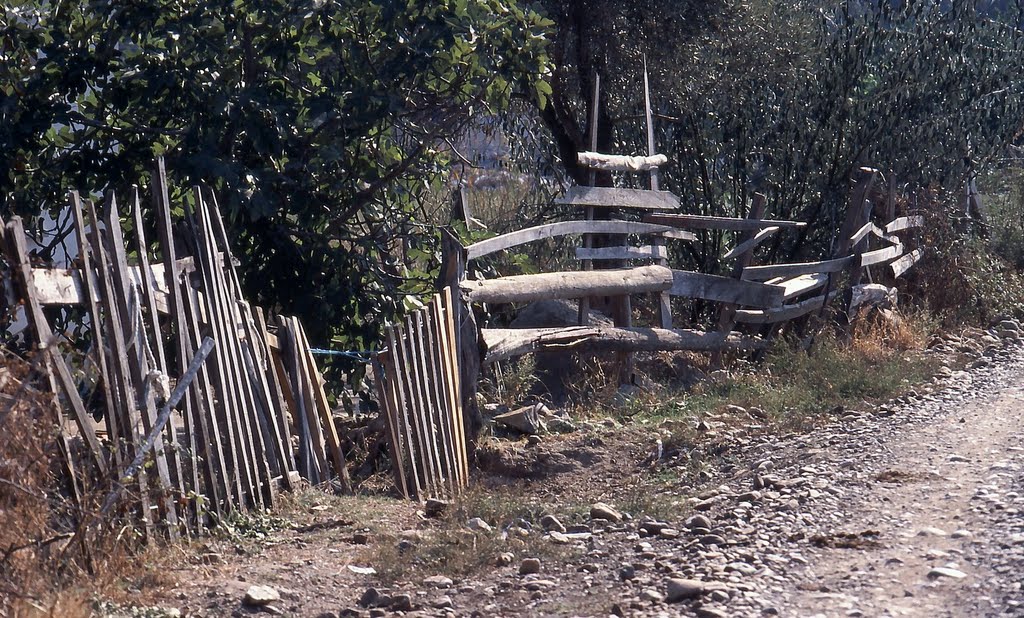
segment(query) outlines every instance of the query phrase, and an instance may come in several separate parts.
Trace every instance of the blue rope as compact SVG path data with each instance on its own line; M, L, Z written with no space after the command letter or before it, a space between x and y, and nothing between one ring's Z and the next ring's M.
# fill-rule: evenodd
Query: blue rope
M370 362L372 355L376 353L371 350L367 351L349 350L329 350L325 349L311 348L310 350L312 354L318 355L335 356L341 356L365 362Z

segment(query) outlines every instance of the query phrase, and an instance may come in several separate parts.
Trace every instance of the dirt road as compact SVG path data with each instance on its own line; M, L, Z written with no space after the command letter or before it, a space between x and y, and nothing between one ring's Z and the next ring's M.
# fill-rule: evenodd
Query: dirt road
M221 541L199 549L189 562L169 571L176 583L159 591L157 601L195 615L244 615L261 612L317 616L419 615L424 616L839 616L998 616L1023 614L1024 509L1024 349L1010 342L989 346L968 371L943 370L933 385L876 409L847 410L813 432L782 438L772 435L738 436L718 459L699 494L677 479L678 496L667 511L630 513L623 489L636 474L670 475L644 464L647 445L614 441L615 431L595 424L562 441L542 444L545 458L565 465L549 478L517 480L513 492L525 503L540 500L558 524L537 516L508 522L492 521L493 531L460 519L441 522L423 517L415 508L395 500L306 498L295 507L325 527L292 524L248 545ZM592 518L585 507L568 505L569 498L608 501L622 513L623 520ZM268 584L282 597L264 608L247 607L241 600L251 584ZM521 574L523 558L540 557L535 573Z

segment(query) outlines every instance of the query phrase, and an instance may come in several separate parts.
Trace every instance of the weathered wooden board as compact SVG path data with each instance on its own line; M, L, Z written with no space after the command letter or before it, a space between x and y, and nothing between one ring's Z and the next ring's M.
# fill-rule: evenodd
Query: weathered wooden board
M866 252L860 255L860 266L864 267L876 264L888 262L897 258L903 253L903 245L894 245L896 246L886 247L882 249Z
M762 344L760 339L735 333L709 332L690 330L672 330L656 328L578 327L525 329L481 329L485 350L484 362L489 363L533 352L548 350L578 351L594 353L605 352L669 351L676 350L708 351L726 348L746 350L758 349Z
M923 256L924 252L922 248L919 248L893 262L890 266L892 270L894 277L899 277L920 260Z
M649 210L677 210L680 205L679 198L670 192L666 191L656 191L637 189L582 186L574 186L569 188L564 196L556 199L554 203L566 205Z
M790 228L799 228L807 226L805 222L781 220L734 218L683 214L659 214L647 214L642 218L646 223L664 225L687 229L724 230L760 230L771 227Z
M610 221L568 221L542 225L520 230L481 241L466 247L466 259L473 260L503 250L538 240L569 235L594 234L630 234L645 235L660 234L672 230L670 226L612 220ZM692 234L689 239L693 239Z
M614 269L598 271L572 271L513 276L489 280L468 280L461 283L461 288L471 303L500 303L523 302L552 299L571 299L596 296L611 296L667 290L672 286L673 279L671 270L665 267L653 265L627 269Z
M584 151L577 154L577 162L584 167L606 171L637 172L654 170L668 163L668 158L662 154L657 154L645 156L615 155Z
M667 248L662 245L646 245L642 246L627 246L590 248L582 247L576 249L575 254L577 260L617 260L640 259L667 259Z
M874 229L879 229L872 222L866 223L850 237L850 245L854 246L858 243L869 233Z
M741 323L768 324L790 320L805 315L821 308L826 301L826 296L822 295L801 302L775 309L763 310L738 310L735 317L736 321ZM827 294L827 299L831 300L838 294L837 290Z
M673 284L670 292L673 296L677 296L763 308L779 307L783 303L785 291L784 287L749 281L739 280L733 278L679 270L672 270Z
M83 305L88 302L82 283L80 270L65 268L32 268L37 300L43 305ZM151 280L155 282L154 295L158 303L158 309L163 313L167 311L167 297L168 292L165 266L161 263L150 264ZM177 260L178 271L188 273L194 272L194 262L191 256ZM141 285L143 280L140 268L136 266L130 268L132 279Z
M774 285L783 287L785 291L783 299L788 300L824 286L828 280L828 274L824 273L815 273L802 275L788 279L769 280Z
M846 256L846 257L829 260L814 262L758 266L745 268L742 275L742 279L747 280L763 281L777 277L793 277L805 274L839 272L854 262L854 256Z
M886 225L885 230L886 233L891 233L915 227L922 227L924 224L924 217L920 215L916 215L912 216L906 216L897 218Z
M726 260L733 259L751 251L756 248L759 244L782 228L776 226L765 228L760 230L751 238L742 242L724 255L722 259Z

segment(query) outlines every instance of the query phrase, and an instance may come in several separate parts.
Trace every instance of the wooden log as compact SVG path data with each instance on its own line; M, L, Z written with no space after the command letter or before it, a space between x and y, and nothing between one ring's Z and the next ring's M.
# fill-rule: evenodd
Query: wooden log
M575 249L575 256L577 260L621 260L644 259L667 260L667 248L663 245L645 245L643 246L618 246L594 248L583 247Z
M649 214L642 217L645 223L669 226L684 229L749 231L752 230L762 230L769 227L790 228L800 228L806 226L806 222L801 222L784 220L752 219L680 214Z
M565 221L532 227L487 239L473 244L465 248L467 260L473 260L503 250L538 240L571 235L596 234L629 234L646 235L661 234L671 230L670 226L615 220L605 220L601 221ZM695 238L691 235L687 238L691 240Z
M895 261L890 265L894 277L900 277L923 257L924 252L922 248L918 248Z
M522 302L560 298L569 299L591 296L608 296L668 290L673 282L671 269L654 265L635 268L595 271L572 271L513 276L490 280L470 280L462 282L461 287L471 303L499 303Z
M566 351L592 353L612 352L669 351L711 351L725 348L747 350L758 349L762 344L759 339L732 333L708 332L692 330L648 328L588 327L575 326L571 327L524 329L481 329L486 351L484 362L489 363L540 351Z
M768 282L784 288L784 300L788 300L824 286L828 281L828 274L824 273L815 273L802 275L789 279L783 279L771 280Z
M784 300L785 288L778 286L689 271L673 270L673 285L670 291L671 295L762 308L769 308L781 306Z
M843 258L814 262L748 267L743 270L742 278L746 280L763 281L778 277L791 277L806 274L839 272L854 262L854 256L847 256Z
M782 228L776 226L760 229L753 237L741 242L735 247L724 255L722 259L725 260L733 259L742 255L753 251L759 244Z
M826 296L821 295L792 305L786 305L780 308L765 310L738 310L736 314L736 321L741 323L770 324L797 318L822 308L826 302ZM833 291L826 295L830 302L839 292Z
M670 192L666 191L654 191L637 189L585 186L571 186L564 196L554 200L556 204L575 206L589 206L599 208L618 208L634 210L677 210L680 205L679 198Z
M897 218L886 225L885 232L888 234L907 229L918 227L922 227L924 224L924 217L920 215L914 216L906 216Z
M658 154L646 156L614 155L586 151L577 153L577 161L580 166L604 171L625 172L637 172L657 170L660 166L667 164L668 158L662 154Z
M860 254L860 267L865 267L881 263L886 263L899 257L903 251L903 245L897 245Z

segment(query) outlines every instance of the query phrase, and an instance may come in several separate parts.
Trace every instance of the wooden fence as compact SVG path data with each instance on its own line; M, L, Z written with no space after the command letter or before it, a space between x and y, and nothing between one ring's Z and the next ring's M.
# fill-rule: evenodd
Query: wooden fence
M428 306L407 316L404 322L386 327L386 348L379 353L374 364L378 397L386 424L394 472L399 490L408 498L450 498L459 494L468 485L469 465L460 384L454 305L451 288L444 288L443 293L435 294Z
M108 482L134 496L138 516L148 535L160 528L173 538L182 532L200 531L230 511L266 508L275 505L279 489L291 489L301 476L316 484L335 478L344 489L350 488L344 458L321 379L302 328L295 318L279 316L276 336L270 332L264 311L245 302L223 224L213 193L195 188L191 202L184 202L185 222L175 228L163 161L158 162L152 196L159 242L146 239L139 190L131 191L127 212L111 191L102 209L72 193L70 199L80 253L71 269L33 268L22 223L16 216L3 225L2 245L30 325L30 337L44 356L53 389L74 422L63 427L64 460L76 488ZM85 309L92 345L86 357L69 363L43 309L48 306L79 306ZM189 371L189 364L207 339L213 344L208 359ZM180 408L170 393L175 383L185 388ZM161 407L174 410L166 420L157 415ZM94 380L79 378L92 367L96 367ZM189 255L178 255L178 247L192 247ZM153 465L131 465L146 457ZM122 216L127 214L130 225L122 228Z

